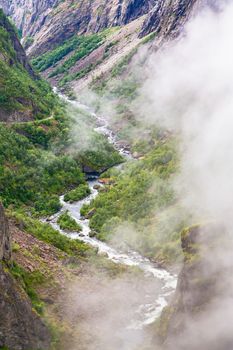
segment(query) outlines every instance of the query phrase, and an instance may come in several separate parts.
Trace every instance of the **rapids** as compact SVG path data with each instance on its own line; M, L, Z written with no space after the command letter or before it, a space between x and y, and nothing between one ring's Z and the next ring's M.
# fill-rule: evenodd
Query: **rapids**
M156 267L150 260L142 256L137 252L130 249L123 251L117 249L99 240L94 237L90 237L91 230L89 226L89 220L82 217L80 211L84 204L89 204L98 194L98 190L94 189L98 183L98 179L90 179L88 183L92 193L84 199L71 204L64 201L64 195L59 198L62 205L62 209L50 218L48 220L54 228L63 234L73 239L78 239L98 249L98 254L103 254L109 259L118 264L123 264L129 266L135 266L142 270L147 278L153 277L160 282L160 292L156 295L145 295L145 303L135 310L135 318L129 326L130 329L142 329L143 327L152 323L160 316L163 309L168 304L168 300L175 291L177 283L177 276L168 272L164 269ZM78 102L69 100L65 97L61 96L63 99L77 107L90 112L96 119L98 125L95 130L105 135L113 146L127 159L133 159L133 158L129 150L123 146L121 147L117 142L116 136L104 119L99 117L89 109L90 108ZM69 233L61 230L57 222L57 220L64 211L68 211L71 217L75 219L82 227L82 231L78 233Z

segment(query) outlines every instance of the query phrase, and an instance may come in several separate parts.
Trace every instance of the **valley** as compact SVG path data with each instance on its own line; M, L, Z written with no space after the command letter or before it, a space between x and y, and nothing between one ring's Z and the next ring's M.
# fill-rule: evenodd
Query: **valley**
M184 350L229 350L233 343L231 333L232 288L231 179L231 87L230 16L233 12L231 1L183 0L104 1L74 0L12 1L0 0L0 313L0 350ZM216 56L216 47L221 48Z

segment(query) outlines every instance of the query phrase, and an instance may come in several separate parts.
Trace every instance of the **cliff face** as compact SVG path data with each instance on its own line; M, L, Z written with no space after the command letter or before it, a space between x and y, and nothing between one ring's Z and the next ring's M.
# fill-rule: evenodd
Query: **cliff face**
M148 14L144 22L140 34L140 38L154 31L156 32L159 37L168 38L166 37L172 38L178 35L182 29L185 23L189 20L190 16L199 11L202 7L209 6L217 9L223 1L215 0L173 0L175 1L167 0L158 0L152 10Z
M12 0L14 1L6 0L1 0L0 5L7 16L11 16L15 23L17 27L22 32L23 36L35 34L39 30L43 24L48 14L51 10L60 1L56 0L39 0L35 1L29 0Z
M16 121L20 122L30 120L38 116L40 118L44 116L48 117L53 107L54 97L51 92L51 88L35 74L26 56L26 54L18 38L16 30L0 9L0 122L12 122Z
M29 63L24 50L18 38L14 28L13 27L5 16L1 13L0 14L0 28L6 32L7 32L11 47L14 52L15 53L10 53L9 51L10 47L6 48L6 42L1 39L0 37L0 53L2 53L2 57L0 57L0 59L4 59L4 61L8 61L8 65L13 65L14 62L21 64L30 75L31 77L36 78L36 76L32 68ZM5 51L5 55L3 51L3 49Z
M193 227L183 232L182 237L182 246L184 254L184 264L179 276L177 289L174 299L170 305L163 313L160 324L159 335L162 340L164 350L182 350L186 349L195 350L205 350L209 349L218 350L230 350L233 346L233 338L231 328L227 325L232 323L232 274L231 241L230 237L223 225L210 224L203 227Z
M16 24L22 31L24 38L28 37L32 37L31 44L27 52L31 55L36 55L41 54L59 44L74 34L80 34L98 32L103 29L111 27L124 25L149 12L155 4L157 0L115 0L107 1L93 0L95 1L85 0L81 1L67 0L60 2L57 0L30 1L0 0L0 5L7 14L12 17Z
M176 34L188 19L193 10L194 6L199 0L177 0L173 1L169 0L159 0L156 4L152 10L148 15L142 27L141 31L140 36L144 36L148 34L154 30L158 35L165 37Z
M44 77L51 80L52 85L58 86L71 85L73 81L78 81L74 86L80 90L91 82L93 76L94 78L108 74L116 63L136 48L143 40L146 35L155 32L155 45L159 47L163 39L172 38L178 35L185 23L195 11L198 6L211 0L112 0L108 1L92 0L84 0L80 1L70 0L61 1L55 0L42 1L20 0L0 0L0 5L13 19L23 34L23 42L29 56L39 59L34 66L42 72ZM89 43L84 49L84 44L72 47L72 40L77 40L78 35L83 40L83 35L88 34L100 33L105 28L119 27L114 31L108 31L107 38L103 39L98 45Z
M104 1L96 0L92 1L88 0L79 1L71 0L67 0L60 2L57 0L44 0L40 1L22 0L0 0L0 7L2 7L6 14L12 17L18 28L22 31L26 47L28 47L28 54L35 56L41 54L58 45L66 39L77 33L80 34L98 32L106 28L125 25L134 20L142 16L147 15L140 32L140 38L154 31L158 34L163 36L167 36L171 34L176 34L187 20L192 12L194 6L198 3L203 3L205 0L177 0L173 1L169 0L118 0Z
M12 350L45 349L49 349L50 337L48 330L34 310L32 310L31 302L23 290L11 275L6 265L11 265L11 237L7 218L6 218L2 204L0 202L0 315L0 348L6 347Z
M4 260L5 261L9 261L11 258L11 240L9 232L9 228L8 223L5 217L4 210L2 205L0 202L0 261Z

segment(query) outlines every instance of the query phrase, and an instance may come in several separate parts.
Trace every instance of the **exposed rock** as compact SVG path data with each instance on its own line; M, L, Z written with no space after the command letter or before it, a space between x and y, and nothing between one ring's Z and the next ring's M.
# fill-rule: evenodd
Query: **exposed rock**
M32 310L32 307L28 297L16 281L12 277L9 272L0 265L0 310L1 314L0 321L0 347L6 346L8 348L12 350L45 349L49 349L50 336L46 327L40 319L36 312Z
M161 37L173 36L177 35L177 34L186 22L192 12L194 6L198 0L173 0L175 1L167 0L158 0L152 11L148 15L144 23L141 31L140 36L144 36L154 31Z
M174 350L174 341L176 344L175 349L178 350L188 349L193 350L220 349L229 350L233 344L233 337L227 338L225 347L225 340L220 344L213 341L215 333L213 329L213 339L209 341L201 337L205 335L205 329L203 323L207 329L211 328L211 318L205 316L210 312L213 312L214 308L210 305L218 305L220 298L220 303L226 298L232 298L231 287L231 279L232 267L228 264L231 260L226 257L232 254L229 245L229 237L225 229L222 225L210 224L203 227L196 226L186 230L182 233L182 246L184 254L184 264L179 276L177 289L174 299L168 308L164 310L160 321L159 336L164 343L163 348L167 350ZM226 254L225 261L220 258L219 251L219 243L220 236L222 248ZM200 335L200 339L195 339L191 340L190 335L195 333ZM198 331L199 323L201 328ZM224 287L227 283L228 288ZM209 335L207 331L205 336Z
M12 350L26 350L31 349L35 350L40 349L48 349L50 344L50 336L47 328L34 310L28 297L17 281L11 276L6 264L10 263L12 251L11 250L11 235L9 229L8 221L5 215L2 204L0 204L0 315L0 347L6 347Z
M3 27L8 33L9 34L12 46L15 52L15 60L23 66L33 78L36 78L37 76L34 72L26 56L26 54L16 34L14 29L6 17L2 15L2 11L0 11L0 27Z
M9 123L14 122L24 122L31 121L33 118L33 113L31 110L19 111L6 111L2 109L0 109L0 122L5 122Z
M173 0L175 1L167 0L158 0L155 5L153 9L148 14L146 19L143 24L142 29L140 33L140 38L152 32L156 31L156 36L162 39L167 38L173 38L177 36L182 30L185 23L189 20L191 16L197 13L204 7L208 6L215 10L219 9L223 2L218 0Z
M31 0L0 0L0 5L8 15L12 17L18 27L22 30L24 38L28 37L32 37L31 46L28 51L32 55L40 54L57 45L65 40L75 34L93 33L107 28L126 24L147 13L152 9L157 0L117 0L105 1L96 0L92 1L88 0L84 0L80 2L72 0L66 0L61 2L57 0L37 0L32 2Z
M94 208L92 209L87 213L85 217L88 219L89 219L94 216L94 215L96 211L96 209Z
M9 261L11 258L11 239L9 231L9 227L8 222L6 218L4 213L4 209L1 203L0 204L0 261L4 260L5 261Z
M110 178L101 178L100 180L99 178L99 183L103 184L104 185L109 185L114 184L114 180Z
M89 235L92 239L93 238L97 236L97 232L93 230L92 230Z

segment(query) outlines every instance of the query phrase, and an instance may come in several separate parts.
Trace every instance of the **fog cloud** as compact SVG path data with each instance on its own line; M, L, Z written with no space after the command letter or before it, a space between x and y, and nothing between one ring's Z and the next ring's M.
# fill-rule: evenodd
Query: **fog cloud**
M197 210L202 214L223 219L228 215L230 217L233 203L232 199L233 183L232 175L233 165L233 140L232 136L233 126L233 45L232 37L233 31L233 7L232 3L218 13L207 10L187 25L186 34L182 39L168 46L150 58L148 66L150 77L143 86L141 90L141 96L137 103L137 111L140 107L140 115L150 123L157 123L182 135L181 164L181 171L182 177L178 187L182 189L182 198L192 211Z

